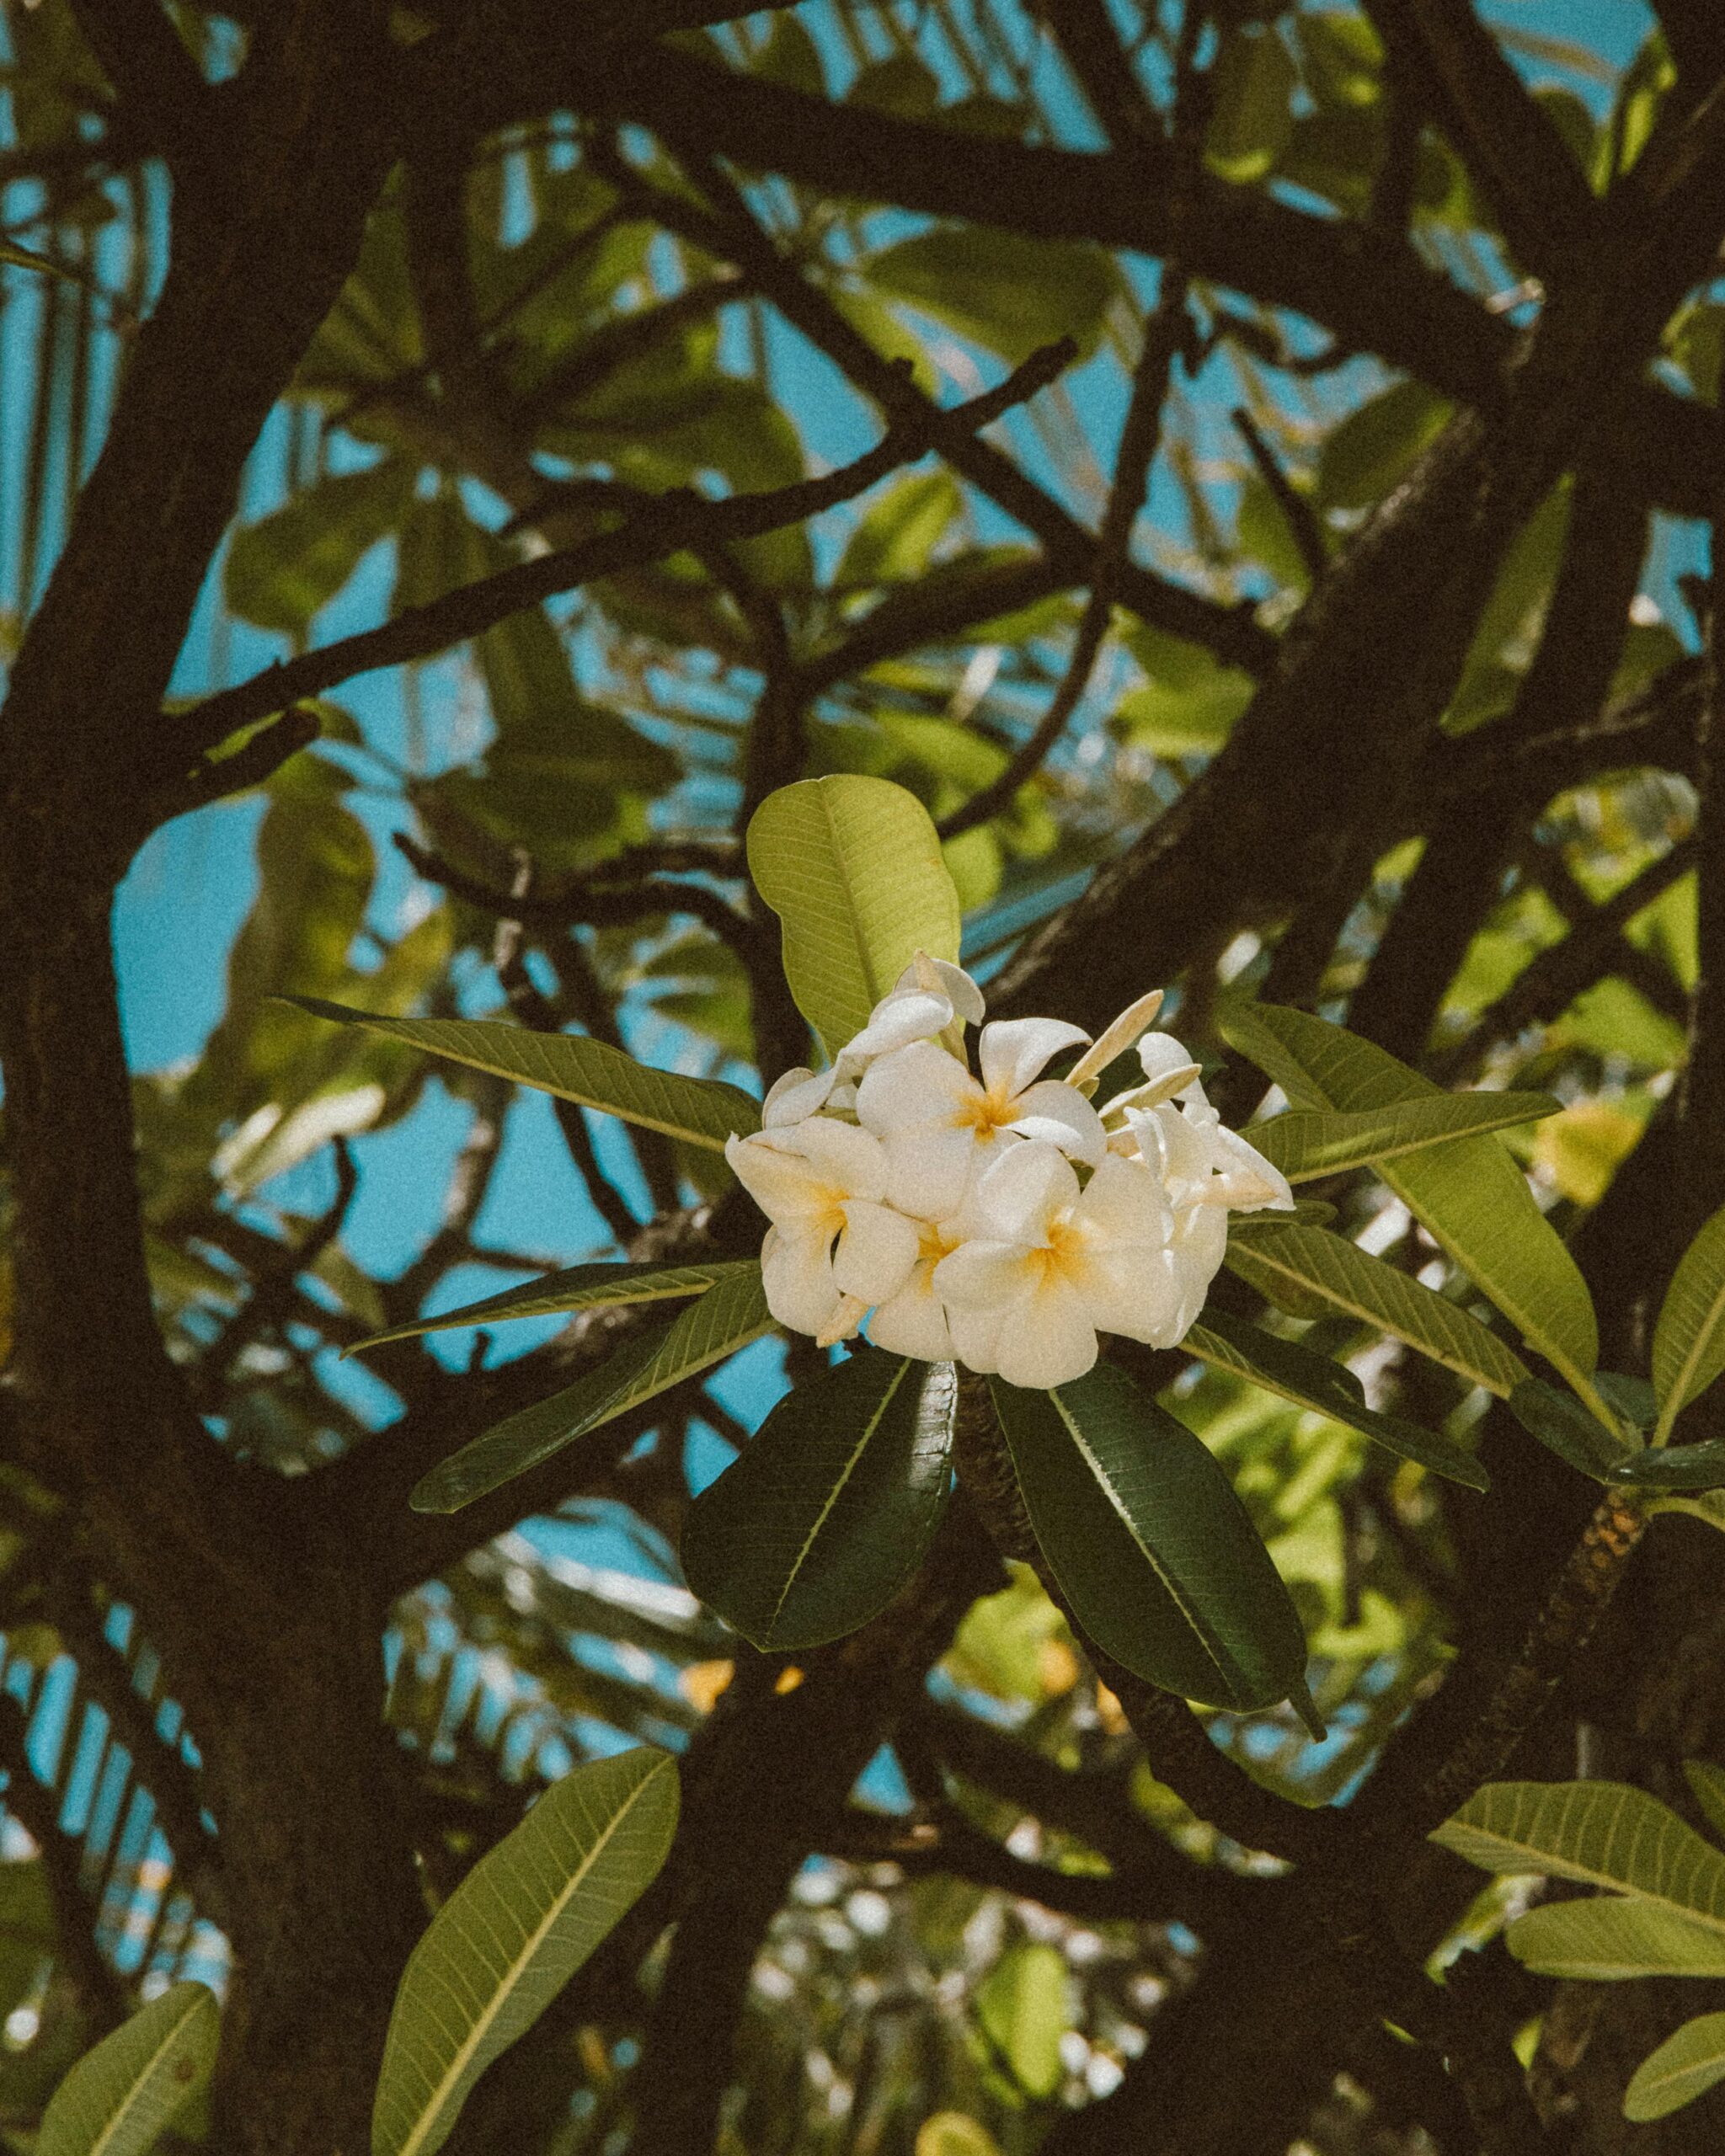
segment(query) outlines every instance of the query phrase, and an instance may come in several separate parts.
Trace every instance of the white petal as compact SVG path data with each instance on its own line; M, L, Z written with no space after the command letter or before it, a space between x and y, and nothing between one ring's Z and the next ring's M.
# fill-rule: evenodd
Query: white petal
M1076 1086L1098 1075L1111 1062L1130 1049L1153 1022L1164 999L1164 991L1156 989L1139 998L1110 1023L1068 1073L1068 1082Z
M952 1022L953 1013L950 1001L943 995L931 995L914 988L905 993L893 993L876 1006L868 1022L843 1049L840 1061L857 1067L866 1059L894 1052L916 1042L931 1039Z
M761 1126L766 1130L791 1126L819 1112L826 1103L837 1076L836 1067L816 1075L804 1066L785 1072L768 1091L761 1105Z
M965 1310L949 1305L946 1312L953 1357L975 1373L989 1374L998 1369L998 1344L1009 1321L1009 1313L993 1308Z
M817 1336L825 1328L840 1298L834 1281L827 1239L821 1237L794 1237L776 1231L768 1235L762 1249L763 1282L768 1309L777 1321L793 1330Z
M945 958L929 958L927 951L919 951L895 984L894 995L908 987L932 987L938 982L940 992L952 1006L955 1017L962 1017L966 1027L978 1027L983 1021L983 993L962 966L956 966ZM922 968L932 968L933 979L928 978Z
M1128 1111L1128 1123L1137 1134L1142 1155L1159 1171L1170 1196L1176 1204L1188 1203L1204 1192L1210 1180L1210 1150L1203 1134L1193 1126L1178 1109L1166 1104L1146 1113L1134 1110Z
M883 1301L899 1291L917 1262L921 1242L916 1225L885 1205L853 1200L845 1206L846 1227L840 1238L833 1267L834 1278L841 1292L860 1297L866 1306Z
M1118 1334L1155 1345L1172 1345L1192 1319L1183 1323L1183 1279L1172 1251L1139 1245L1108 1246L1085 1252L1080 1262L1067 1268L1067 1277L1082 1299L1091 1321L1099 1331Z
M825 1117L809 1118L793 1130L777 1136L777 1145L804 1159L813 1171L844 1197L879 1200L884 1193L886 1157L879 1139L858 1127Z
M1174 1071L1191 1064L1194 1059L1182 1044L1168 1034L1151 1033L1146 1035L1139 1043L1139 1056L1147 1080L1155 1082L1167 1077ZM1183 1091L1190 1081L1183 1081L1179 1090Z
M884 1140L887 1161L886 1196L889 1203L913 1218L939 1220L957 1214L963 1207L970 1185L976 1147L973 1130L968 1128L924 1127L895 1132Z
M1212 1134L1227 1206L1238 1210L1292 1209L1295 1202L1286 1178L1241 1134L1220 1125Z
M979 1179L975 1193L978 1217L996 1239L1028 1243L1044 1243L1051 1219L1076 1203L1080 1189L1072 1167L1058 1148L1042 1140L1024 1140L1007 1145Z
M1098 1352L1096 1331L1081 1297L1064 1278L1051 1271L1037 1291L1013 1310L1009 1321L1002 1326L997 1345L999 1374L1010 1384L1030 1389L1047 1389L1075 1380L1093 1367Z
M1200 1067L1195 1061L1172 1066L1162 1077L1114 1096L1099 1111L1106 1120L1132 1108L1146 1111L1182 1095L1201 1094Z
M1099 1166L1077 1201L1073 1219L1092 1231L1092 1237L1123 1245L1142 1245L1158 1249L1167 1242L1172 1226L1172 1210L1161 1180L1146 1164L1110 1155Z
M919 1265L900 1292L877 1307L868 1322L868 1335L874 1345L888 1352L928 1361L950 1360L954 1350L946 1312L932 1286L932 1265Z
M996 1021L983 1027L979 1041L979 1061L983 1083L989 1091L1007 1098L1017 1094L1037 1079L1049 1059L1064 1048L1088 1042L1088 1036L1075 1026L1052 1019L1032 1018L1012 1021Z
M960 1113L980 1100L980 1088L959 1060L933 1042L922 1040L873 1062L857 1091L857 1113L865 1129L884 1136L894 1131L926 1125L956 1125L966 1118Z
M785 1134L729 1139L725 1150L727 1160L740 1181L771 1220L789 1229L809 1229L831 1211L834 1201L830 1181L799 1153L788 1150L780 1140Z
M1002 1310L1022 1299L1035 1285L1044 1268L1040 1253L1009 1241L977 1240L964 1243L940 1261L932 1272L933 1289L952 1310L988 1309Z
M1030 1086L1012 1101L1015 1117L1008 1127L1024 1137L1043 1139L1056 1144L1065 1153L1093 1165L1101 1160L1106 1147L1106 1136L1100 1118L1092 1104L1069 1084L1058 1081L1043 1081Z
M823 1327L816 1337L816 1346L828 1348L857 1336L870 1307L866 1299L850 1294L841 1294L839 1298Z

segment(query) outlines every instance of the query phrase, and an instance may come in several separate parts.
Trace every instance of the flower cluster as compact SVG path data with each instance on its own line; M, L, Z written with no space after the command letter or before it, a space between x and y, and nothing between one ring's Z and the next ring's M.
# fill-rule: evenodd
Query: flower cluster
M1194 1323L1225 1251L1227 1212L1293 1206L1284 1177L1220 1118L1204 1097L1198 1065L1168 1034L1149 1032L1162 998L1145 995L1093 1040L1070 1023L1035 1018L983 1023L983 995L959 967L921 955L826 1071L791 1070L766 1095L759 1134L729 1139L726 1157L772 1222L761 1251L766 1300L776 1321L828 1345L868 1328L879 1348L916 1358L957 1361L1023 1387L1055 1387L1080 1376L1095 1363L1100 1331L1172 1348ZM1146 1081L1097 1107L1092 1097L1106 1066L1136 1044ZM1051 1060L1075 1047L1082 1050L1062 1078L1042 1075ZM966 1057L965 1031L980 1026L975 1075Z

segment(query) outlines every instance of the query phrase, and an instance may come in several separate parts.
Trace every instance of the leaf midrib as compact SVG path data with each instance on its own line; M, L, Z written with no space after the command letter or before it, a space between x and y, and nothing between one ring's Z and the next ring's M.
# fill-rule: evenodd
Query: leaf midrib
M828 1518L854 1474L864 1451L873 1438L910 1369L909 1358L904 1359L846 1458L785 1577L785 1582L775 1602L768 1628L769 1636L778 1622L784 1606Z
M505 1981L497 1987L487 2008L477 2016L467 2039L458 2047L448 2070L434 2089L413 2130L398 2148L395 2156L415 2156L437 2121L465 2069L515 1990L549 1932L647 1790L665 1769L655 1764L603 1827L596 1841L506 1972Z
M147 2091L151 2079L166 2053L174 2049L191 2019L207 2010L204 1999L193 1999L132 2080L120 2105L107 2117L99 2132L92 2142L88 2156L100 2156L112 2143L118 2129Z

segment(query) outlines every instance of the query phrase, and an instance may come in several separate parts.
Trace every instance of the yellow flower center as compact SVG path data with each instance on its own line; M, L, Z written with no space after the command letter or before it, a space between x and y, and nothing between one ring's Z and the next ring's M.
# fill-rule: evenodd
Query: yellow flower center
M960 1106L953 1120L961 1127L970 1126L979 1138L986 1139L1016 1119L1017 1111L1011 1097L999 1088L980 1089Z

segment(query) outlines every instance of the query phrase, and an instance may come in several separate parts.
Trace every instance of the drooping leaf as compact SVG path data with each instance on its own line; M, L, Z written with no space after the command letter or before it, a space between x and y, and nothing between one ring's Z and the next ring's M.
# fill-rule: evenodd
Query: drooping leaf
M834 1054L865 1025L874 1005L889 992L921 947L935 958L957 960L960 909L932 820L915 796L888 781L847 774L798 782L771 795L752 817L746 837L749 867L760 895L782 920L785 974L799 1009Z
M1044 1554L1081 1625L1104 1651L1146 1680L1190 1699L1242 1712L1305 1691L1306 1642L1296 1611L1232 1485L1205 1445L1115 1367L1102 1364L1075 1383L1044 1393L990 1381L1032 1524Z
M727 1083L656 1070L603 1043L585 1036L541 1033L502 1021L421 1020L382 1017L310 997L282 998L321 1017L357 1025L454 1062L505 1077L698 1146L721 1150L731 1134L749 1135L759 1129L759 1104Z
M174 1984L104 2038L73 2066L49 2101L35 2143L43 2156L142 2156L207 2079L215 2064L220 2036L220 2012L214 1993L205 1984L187 1981Z
M1382 1162L1459 1137L1475 1136L1556 1114L1562 1106L1556 1098L1541 1093L1487 1092L1438 1094L1351 1113L1295 1111L1250 1127L1244 1134L1293 1183L1361 1166Z
M703 1601L763 1652L812 1646L852 1631L885 1607L921 1564L946 1503L957 1385L951 1365L916 1363L864 1347L841 1366L789 1394L774 1407L740 1456L695 1502L685 1524L681 1546L685 1577Z
M1609 1430L1571 1397L1539 1379L1529 1375L1518 1383L1507 1396L1511 1412L1526 1431L1573 1468L1602 1479L1626 1464L1631 1441Z
M473 2084L489 2064L525 2032L655 1877L670 1847L678 1812L678 1773L669 1754L643 1748L578 1767L545 1791L520 1825L477 1863L436 1914L408 1962L391 2017L372 2116L371 2156L431 2156L448 2136Z
M440 1331L599 1307L614 1307L697 1296L728 1274L755 1267L757 1260L714 1261L667 1266L656 1261L640 1263L601 1262L563 1269L476 1302L377 1333L342 1351L349 1356L389 1342Z
M1213 71L1213 109L1205 141L1205 163L1221 178L1239 184L1261 180L1271 172L1293 129L1290 100L1299 77L1291 54L1274 27L1253 24L1229 31Z
M1661 1406L1660 1432L1667 1431L1678 1413L1725 1371L1725 1207L1711 1217L1683 1254L1665 1295L1656 1322L1652 1355L1653 1382Z
M1494 1874L1541 1873L1636 1894L1725 1933L1725 1859L1669 1808L1637 1787L1605 1781L1558 1783L1511 1782L1486 1785L1430 1837L1469 1861Z
M1256 1286L1264 1275L1317 1299L1326 1310L1339 1310L1374 1325L1466 1378L1504 1397L1530 1374L1513 1351L1460 1306L1341 1236L1316 1227L1272 1227L1263 1224L1237 1245L1231 1221L1229 1266Z
M1064 2073L1060 2046L1072 2025L1068 1974L1064 1956L1053 1945L1039 1942L1024 1942L1007 1950L976 1988L976 2014L983 2031L1025 2091L1033 2098L1048 2098L1060 2086Z
M1121 291L1120 271L1107 251L1080 241L1046 239L979 224L940 227L890 243L864 259L859 270L877 292L905 301L1017 365L1039 347L1071 336L1085 353L1095 348L1110 302Z
M1626 2118L1638 2123L1657 2121L1695 2100L1725 2077L1725 2013L1716 2012L1696 2017L1685 2024L1642 2063L1626 2089L1623 2108Z
M1190 1328L1183 1344L1198 1358L1246 1378L1302 1407L1311 1409L1361 1432L1399 1456L1418 1461L1436 1473L1482 1492L1491 1486L1485 1468L1460 1446L1417 1423L1369 1408L1358 1380L1341 1365L1229 1314L1211 1308L1204 1322Z
M426 1513L452 1513L537 1465L569 1443L749 1344L772 1328L757 1265L750 1262L713 1284L670 1326L649 1331L619 1348L606 1363L561 1392L495 1424L422 1477L410 1495L411 1508Z
M1533 1345L1581 1388L1598 1360L1597 1325L1589 1293L1571 1255L1544 1217L1515 1162L1491 1138L1461 1139L1382 1163L1379 1173L1450 1257ZM1229 1042L1279 1085L1296 1106L1356 1113L1440 1096L1439 1089L1374 1044L1300 1011L1259 1004L1238 1007L1226 1017L1222 1028Z
M1518 1960L1537 1973L1592 1981L1611 1981L1647 1976L1725 1976L1725 1935L1638 1897L1610 1896L1583 1898L1538 1908L1517 1919L1508 1929L1505 1942Z

